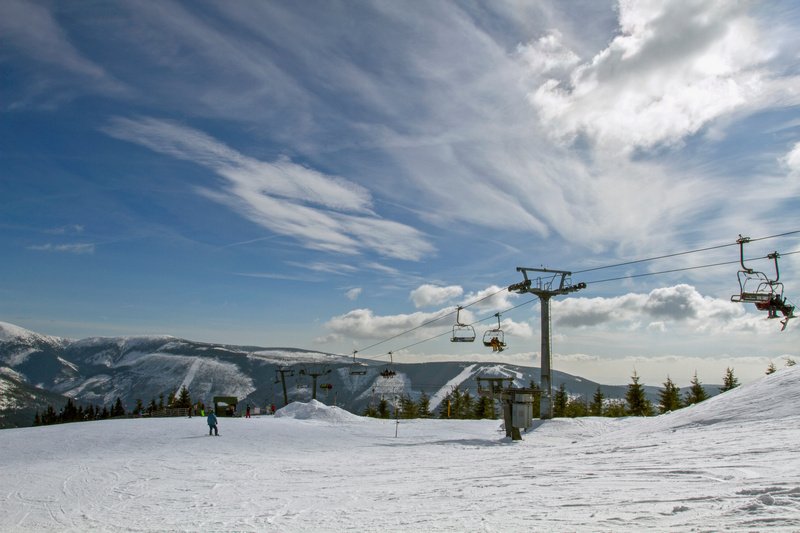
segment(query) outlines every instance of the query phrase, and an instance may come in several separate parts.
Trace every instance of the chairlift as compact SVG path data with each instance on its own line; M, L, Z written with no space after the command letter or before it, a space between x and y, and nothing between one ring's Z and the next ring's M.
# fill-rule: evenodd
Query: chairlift
M457 318L456 323L453 327L451 342L472 342L475 340L476 336L474 328L470 325L462 324L460 321L460 312L463 308L458 305L457 312Z
M774 261L776 275L774 280L769 278L766 274L748 267L744 263L743 246L751 239L740 235L736 242L740 244L740 263L742 268L737 274L740 287L739 294L731 295L731 302L753 303L757 309L767 311L770 319L779 318L778 312L783 316L781 332L785 329L789 319L795 318L794 311L795 307L786 303L786 299L783 295L784 289L783 283L779 281L780 276L778 262L780 255L777 251L766 256Z
M310 386L309 378L305 377L297 378L296 385L296 389L308 389ZM306 373L304 369L300 369L299 374L302 376L306 376Z
M281 383L282 375L282 373L288 372L290 377L294 376L294 371L293 369L289 369L286 367L280 367L275 370L275 379L274 383L277 384Z
M483 336L483 344L487 347L492 347L493 351L497 352L501 352L505 349L506 345L504 341L504 333L501 328L500 319L500 314L496 312L497 322L498 320L497 327L486 331Z
M364 364L356 361L356 355L357 351L354 350L353 355L353 362L350 366L350 372L349 370L350 375L365 375L367 372L367 366Z
M393 363L392 352L388 352L388 353L390 357L390 361L386 368L380 372L380 375L385 378L389 378L393 377L397 374L396 373L391 367Z

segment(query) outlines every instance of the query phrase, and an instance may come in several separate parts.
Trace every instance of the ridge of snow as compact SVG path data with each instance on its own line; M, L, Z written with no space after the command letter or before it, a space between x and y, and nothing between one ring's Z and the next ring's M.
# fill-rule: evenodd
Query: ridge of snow
M312 399L309 403L297 402L293 402L286 406L276 411L274 416L280 418L289 418L299 420L314 420L337 423L343 423L362 422L363 418L335 406L329 406Z

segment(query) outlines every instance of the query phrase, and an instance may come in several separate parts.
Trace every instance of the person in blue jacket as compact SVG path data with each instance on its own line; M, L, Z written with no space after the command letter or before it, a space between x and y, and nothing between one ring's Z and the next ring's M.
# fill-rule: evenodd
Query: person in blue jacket
M207 422L209 426L209 435L212 435L212 430L215 435L217 435L218 437L217 418L214 412L210 411L207 418Z

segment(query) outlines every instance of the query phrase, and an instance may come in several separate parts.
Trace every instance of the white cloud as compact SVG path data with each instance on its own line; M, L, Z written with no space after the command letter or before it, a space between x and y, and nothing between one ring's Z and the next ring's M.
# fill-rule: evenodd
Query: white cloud
M789 172L789 176L794 182L794 189L800 189L800 141L794 147L782 160L783 163Z
M575 66L566 78L550 77L528 96L541 114L543 123L558 137L570 141L582 133L599 143L602 149L629 151L637 147L647 148L676 142L718 117L751 104L767 92L768 75L760 68L770 55L761 45L755 22L747 15L751 3L722 0L699 2L648 0L636 2L621 0L619 7L620 34L612 40L608 47L589 61ZM572 58L560 43L558 34L550 34L547 48L539 42L526 46L524 56L529 65L550 60L555 50L558 57Z
M325 175L282 158L272 163L260 162L239 153L202 132L170 122L149 118L137 119L115 118L103 131L114 137L139 144L158 152L206 166L227 180L222 190L197 189L200 193L227 206L248 219L277 233L295 238L308 248L347 254L357 254L364 250L370 250L387 257L417 261L435 250L420 231L404 224L379 218L371 210L371 195L363 187L338 177Z
M704 334L763 333L776 332L775 324L765 320L766 314L747 313L743 304L701 295L694 287L684 284L656 289L647 294L631 293L611 298L594 298L574 297L553 302L552 319L559 327L574 328L596 328L596 332L608 329L627 329L633 332L643 329L655 334L679 328L687 332Z
M552 28L547 34L536 41L525 45L518 45L517 54L525 63L529 70L537 76L546 75L565 75L580 62L580 58L562 43L563 37L560 31Z
M418 312L410 314L402 314L386 316L377 316L369 309L356 309L342 315L336 316L326 322L325 327L340 337L347 337L355 339L385 339L416 329L416 336L420 335L423 324L427 323L453 313L453 309L449 308L433 313ZM430 327L441 329L445 320L435 322Z
M484 309L499 310L510 308L515 304L512 302L520 296L516 293L508 292L507 287L501 287L494 285L473 293L466 294L463 305L469 305L477 309L486 310Z
M354 288L347 291L346 296L348 299L352 301L357 299L360 295L362 291L362 288L358 287L359 288Z
M467 296L467 302L489 297L478 304L473 303L469 308L464 308L457 312L452 306L431 312L377 316L369 309L357 309L330 319L324 326L339 338L362 339L387 339L402 334L408 333L410 337L417 338L423 337L436 338L451 334L457 319L461 324L472 325L476 332L477 342L481 343L482 330L497 328L497 318L492 316L477 318L475 312L479 309L507 309L511 303L507 300L509 293L504 289L493 286ZM462 291L460 286L443 287L426 284L412 291L411 297L417 307L444 303L459 296ZM530 340L534 335L533 327L525 322L516 322L509 318L502 318L500 324L508 342L510 336Z
M440 305L459 297L463 294L463 289L461 286L453 285L445 287L428 284L424 284L410 292L410 297L416 308L426 307L432 305Z

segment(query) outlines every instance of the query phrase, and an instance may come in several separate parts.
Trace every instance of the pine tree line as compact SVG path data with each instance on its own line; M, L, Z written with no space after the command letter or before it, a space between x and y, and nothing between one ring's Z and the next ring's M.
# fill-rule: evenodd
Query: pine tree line
M77 406L72 399L68 399L64 408L57 412L52 405L48 405L43 413L35 412L34 426L48 425L73 422L100 420L124 416L127 414L119 397L110 408L91 405L85 409L81 406ZM150 414L160 410L176 408L188 408L192 406L190 394L184 384L179 393L175 388L166 397L163 393L159 395L159 403L154 396L148 407L144 408L142 400L137 397L135 406L130 413L137 414L146 412Z
M456 387L443 398L435 414L430 409L430 400L424 391L416 402L412 399L410 394L405 394L395 397L396 401L392 403L385 397L381 398L377 405L371 405L366 408L362 415L377 418L395 418L406 419L429 418L437 417L441 419L498 419L498 413L495 401L491 398L483 396L475 398L468 392Z
M126 412L119 397L116 401L110 408L90 405L85 409L81 406L77 406L69 397L64 408L57 413L52 405L48 405L42 414L36 411L33 425L37 426L76 422L100 420L112 418L119 416L125 416Z
M624 399L607 399L599 386L590 403L580 396L570 397L563 382L553 395L553 411L554 417L602 416L609 417L636 416L651 416L677 410L706 400L709 396L699 379L696 371L684 396L669 376L658 393L658 402L655 406L646 396L644 388L639 382L639 375L634 371ZM719 392L726 392L741 385L732 368L727 368L723 380L723 386L719 388ZM771 363L766 373L769 375L778 369ZM786 367L796 364L794 360L787 358ZM531 381L531 388L538 388L535 383ZM539 412L537 407L534 412Z
M133 413L146 413L151 415L155 412L167 409L186 408L192 407L192 401L188 390L184 384L179 392L175 388L165 397L164 393L159 394L159 401L157 402L155 397L152 397L150 402L145 409L142 398L137 398Z

